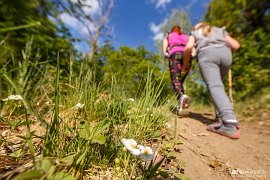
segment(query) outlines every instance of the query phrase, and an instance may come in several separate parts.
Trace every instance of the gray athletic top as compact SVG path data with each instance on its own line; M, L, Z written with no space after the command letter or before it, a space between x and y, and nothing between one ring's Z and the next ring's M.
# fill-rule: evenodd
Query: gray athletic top
M228 35L228 32L226 31L226 27L219 28L214 26L212 26L211 30L207 36L204 36L200 34L198 30L196 30L191 32L191 35L195 37L196 48L196 52L197 54L201 51L210 47L215 47L228 46L226 42L224 37Z

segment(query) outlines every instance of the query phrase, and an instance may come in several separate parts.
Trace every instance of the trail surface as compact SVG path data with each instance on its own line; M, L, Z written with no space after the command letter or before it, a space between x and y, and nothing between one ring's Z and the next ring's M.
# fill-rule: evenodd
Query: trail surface
M199 180L236 179L270 179L270 125L258 119L252 122L254 123L242 122L240 118L241 130L241 136L239 140L233 140L208 131L206 130L207 125L214 122L214 118L213 114L206 112L197 112L193 110L189 110L184 116L177 118L177 138L183 142L183 144L177 158L185 162L184 170L182 173L184 177L188 177L194 180L199 179ZM173 126L175 121L173 117L169 123Z

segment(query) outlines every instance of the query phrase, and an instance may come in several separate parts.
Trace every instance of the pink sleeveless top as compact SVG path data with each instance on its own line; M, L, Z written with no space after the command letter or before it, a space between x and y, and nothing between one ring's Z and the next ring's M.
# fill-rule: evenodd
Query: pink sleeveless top
M169 55L170 57L173 53L178 52L184 52L185 48L185 46L188 40L188 36L185 34L180 34L179 36L179 34L175 32L171 32L169 35L168 43L169 51Z

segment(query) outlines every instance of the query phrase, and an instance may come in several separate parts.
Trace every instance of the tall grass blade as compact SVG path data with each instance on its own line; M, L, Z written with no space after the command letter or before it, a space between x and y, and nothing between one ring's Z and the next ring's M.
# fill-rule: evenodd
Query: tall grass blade
M56 82L55 87L54 106L54 116L52 121L46 132L46 136L45 147L43 152L43 156L50 155L52 154L54 149L59 145L59 133L58 135L59 129L59 78L60 74L59 63L59 53L58 51L57 58L57 65ZM56 142L56 147L54 143L54 142Z
M155 165L150 171L149 176L148 174L147 178L153 178L156 172L161 165L165 158L164 156L160 161L155 164Z
M56 135L59 129L59 79L60 75L59 60L59 53L58 51L57 60L57 67L56 80L55 89L54 104L55 102L54 109L54 115L52 124L50 128L50 131L49 132L52 137L54 137L54 135Z
M38 21L36 22L24 25L16 26L12 27L2 28L1 27L0 32L12 31L22 29L29 28L34 26L38 26L42 24Z
M24 97L18 88L10 78L5 74L3 74L3 76L11 85L15 90L18 95L19 93L22 97L22 101L25 107L31 111L37 118L41 123L43 126L47 128L48 127L48 123L46 121L36 110L36 109L33 108L27 99L24 98Z
M31 154L34 165L35 163L35 150L34 145L32 141L32 139L30 127L30 123L28 119L27 110L25 107L25 115L26 121L27 125L26 123L27 128L26 135L27 143L28 141L29 150Z

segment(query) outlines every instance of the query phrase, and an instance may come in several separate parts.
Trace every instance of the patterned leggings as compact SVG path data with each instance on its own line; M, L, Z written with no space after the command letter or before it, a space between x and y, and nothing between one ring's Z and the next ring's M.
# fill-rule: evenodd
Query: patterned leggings
M179 100L181 96L181 95L185 93L183 85L184 81L188 74L189 73L182 73L183 61L183 53L178 52L173 54L169 57L169 63L170 75L172 82L173 87L177 95L177 99Z

